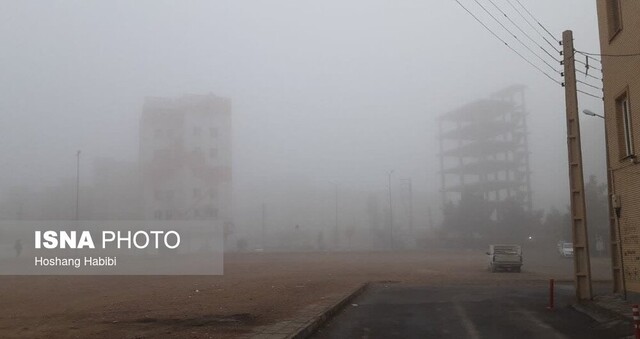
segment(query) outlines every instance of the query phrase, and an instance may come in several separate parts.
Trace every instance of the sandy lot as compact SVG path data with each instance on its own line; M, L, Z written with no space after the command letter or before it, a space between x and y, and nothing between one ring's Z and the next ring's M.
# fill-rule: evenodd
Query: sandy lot
M368 281L420 284L479 284L496 285L518 283L541 283L549 278L572 279L572 260L559 257L554 251L525 251L525 265L522 273L488 273L484 253L478 250L442 250L393 253L386 252L356 253L261 253L229 254L225 256L225 274L221 276L44 276L0 277L0 338L84 338L88 337L115 338L183 337L190 338L232 338L250 331L252 327L270 324L294 316L298 310L340 293L344 293ZM607 280L611 277L608 258L593 258L592 263L593 279Z

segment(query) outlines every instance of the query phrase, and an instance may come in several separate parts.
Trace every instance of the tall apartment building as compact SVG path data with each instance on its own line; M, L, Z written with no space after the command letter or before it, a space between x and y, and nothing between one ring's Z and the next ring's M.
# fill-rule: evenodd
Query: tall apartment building
M604 111L607 140L607 162L609 182L609 192L611 196L611 238L614 282L616 291L621 293L624 288L631 291L640 292L640 165L637 142L640 138L640 112L637 105L640 99L640 45L637 40L640 35L640 2L632 0L598 0L597 5L601 53L597 58L601 58L603 75L604 103ZM577 53L576 58L585 57Z
M231 221L232 152L231 147L231 99L210 95L191 95L178 98L147 98L144 104L140 126L140 159L142 183L144 218L150 220L211 220L220 225L228 225Z
M438 120L439 129L441 193L443 207L450 201L459 201L464 194L476 195L486 201L490 207L499 213L501 205L506 201L515 202L528 211L532 211L532 195L526 117L524 86L514 85L493 94L489 98L472 102L440 116Z

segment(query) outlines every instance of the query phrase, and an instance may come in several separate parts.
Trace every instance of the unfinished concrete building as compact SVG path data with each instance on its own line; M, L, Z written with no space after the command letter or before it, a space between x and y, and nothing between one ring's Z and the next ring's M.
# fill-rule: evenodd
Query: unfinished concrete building
M438 120L439 129L441 192L443 206L448 203L459 201L464 194L472 194L490 203L494 217L500 213L500 204L508 201L517 203L527 211L532 211L532 198L525 104L524 86L514 85L495 93L488 98L470 103L440 116Z

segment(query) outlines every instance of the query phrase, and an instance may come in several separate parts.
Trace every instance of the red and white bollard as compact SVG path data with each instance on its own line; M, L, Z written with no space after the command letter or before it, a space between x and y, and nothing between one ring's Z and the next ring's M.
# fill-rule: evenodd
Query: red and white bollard
M633 305L632 306L633 316L634 328L635 339L640 339L640 314L639 309L637 304Z
M554 279L550 279L549 282L549 304L547 308L547 309L552 310L554 309Z

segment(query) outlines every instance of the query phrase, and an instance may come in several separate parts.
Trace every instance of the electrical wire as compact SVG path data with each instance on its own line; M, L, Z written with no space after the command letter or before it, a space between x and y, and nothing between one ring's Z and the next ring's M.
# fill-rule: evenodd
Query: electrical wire
M547 32L552 39L555 39L554 35L551 33L549 31L545 26L541 24L539 20L536 19L533 15L519 0L515 0L529 15L535 22Z
M489 1L496 9L502 13L505 18L523 34L532 42L542 50L554 60L559 62L559 60L544 48L534 39L527 33L515 22L497 5L495 3L493 0L489 0ZM560 52L557 50L556 48L556 52Z
M581 80L577 79L576 78L576 82L592 88L602 91L603 89L600 87L593 85Z
M524 19L527 24L551 46L557 53L561 53L559 49L544 36L527 18L523 15L521 11L516 8L511 1L512 0L507 0L507 3ZM556 38L551 35L553 40L557 42ZM545 26L539 25L542 26L545 30L547 29L543 27Z
M640 53L620 54L606 54L592 53L581 51L576 50L576 52L587 56L591 56L610 57L627 57L640 56Z
M548 78L557 84L562 85L562 82L557 80L552 77L546 72L532 62L517 51L501 38L494 32L483 22L475 15L468 9L458 0L453 0L461 7L479 23L497 39L501 42L507 47L521 58L543 74Z
M602 69L594 66L583 61L576 59L575 60L576 62L581 64L585 66L588 69L594 69L599 71L602 72Z
M546 60L532 50L529 46L524 43L513 33L499 20L478 1L480 0L474 0L485 12L505 30L516 40L522 45L530 52L534 55L549 67L556 72L558 72L557 69L546 61ZM552 57L555 61L559 61Z
M592 75L580 70L576 69L576 72L580 73L586 76L587 77L602 81L602 78L598 78L598 77Z
M576 90L576 91L585 95L596 98L603 100L604 100L604 97L596 95L583 91L579 89Z
M596 57L592 54L587 54L584 52L577 50L574 49L574 53L577 53L596 61L601 64L601 60Z

